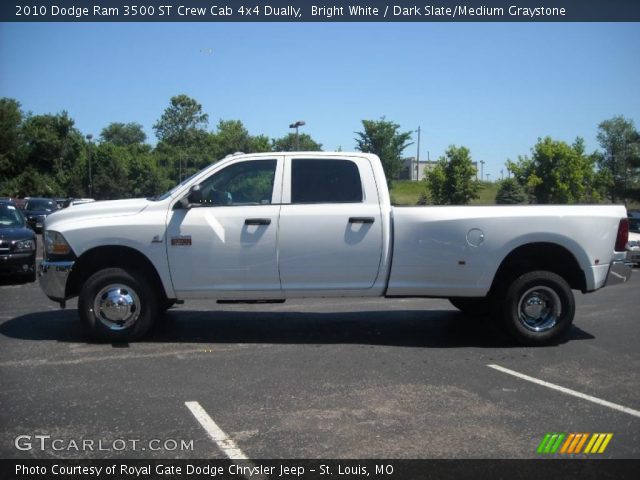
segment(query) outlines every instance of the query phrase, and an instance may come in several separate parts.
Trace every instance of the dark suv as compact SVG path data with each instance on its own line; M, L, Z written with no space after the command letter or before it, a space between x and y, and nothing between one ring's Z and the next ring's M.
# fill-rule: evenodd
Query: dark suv
M26 203L23 212L27 220L27 222L32 229L37 232L41 232L44 225L45 217L59 209L57 202L53 199L49 198L29 198Z
M12 202L0 201L0 273L5 274L18 274L27 276L30 281L34 281L36 277L36 236L33 230L28 227L22 214L16 206Z

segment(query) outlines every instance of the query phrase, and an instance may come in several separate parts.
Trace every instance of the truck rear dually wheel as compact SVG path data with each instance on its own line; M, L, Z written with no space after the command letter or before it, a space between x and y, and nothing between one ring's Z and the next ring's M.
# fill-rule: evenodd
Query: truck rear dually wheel
M557 343L565 336L572 324L575 313L575 303L573 294L569 285L563 278L553 272L545 271L532 271L518 276L506 289L502 313L503 323L508 333L520 343L532 346L547 345Z
M146 280L138 272L117 268L106 268L93 274L85 283L80 292L78 306L80 316L85 325L96 339L104 341L131 341L139 339L148 331L157 315L158 311L157 296Z

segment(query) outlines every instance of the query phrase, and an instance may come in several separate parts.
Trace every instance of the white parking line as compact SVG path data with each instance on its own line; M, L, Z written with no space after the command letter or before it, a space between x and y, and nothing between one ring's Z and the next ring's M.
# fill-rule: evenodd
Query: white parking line
M595 397L579 392L548 382L493 364L488 364L487 367L491 368L536 384L544 386L594 403L640 418L640 411L636 410Z
M189 401L184 403L189 409L196 419L205 430L209 436L225 454L229 458L233 460L248 460L248 458L236 444L226 434L214 421L201 406L197 401Z

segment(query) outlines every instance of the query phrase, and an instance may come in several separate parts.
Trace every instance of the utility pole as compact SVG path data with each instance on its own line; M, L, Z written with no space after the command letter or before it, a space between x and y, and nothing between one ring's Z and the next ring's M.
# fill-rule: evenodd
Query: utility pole
M419 176L419 172L420 152L420 136L421 130L420 125L417 130L418 137L417 138L417 146L416 167L416 181L420 180Z
M93 135L92 134L88 134L87 133L86 138L88 142L88 167L89 197L91 198L93 197L92 192L92 174L91 157L92 153L91 148Z
M502 167L500 171L501 175L501 180L504 180L504 170Z

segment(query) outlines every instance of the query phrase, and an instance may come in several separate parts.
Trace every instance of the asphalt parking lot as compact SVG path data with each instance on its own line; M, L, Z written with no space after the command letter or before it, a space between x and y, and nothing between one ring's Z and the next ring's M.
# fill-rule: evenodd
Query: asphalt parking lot
M5 458L223 458L235 450L251 458L537 458L536 449L547 432L608 432L614 435L600 458L640 458L640 331L638 305L640 274L637 270L629 283L587 295L578 294L576 321L567 343L548 348L520 348L482 322L464 317L443 299L291 301L281 305L224 305L198 300L173 308L146 341L129 344L95 344L83 336L73 300L64 311L45 297L36 283L15 284L5 279L0 282L0 457Z

